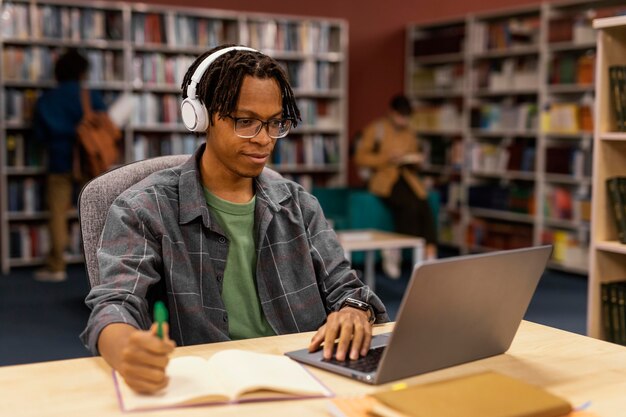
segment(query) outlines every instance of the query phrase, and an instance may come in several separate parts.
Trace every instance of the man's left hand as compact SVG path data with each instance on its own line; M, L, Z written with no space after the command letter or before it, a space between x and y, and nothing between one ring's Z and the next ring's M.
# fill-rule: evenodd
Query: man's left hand
M372 326L368 321L369 312L346 306L340 310L329 315L325 324L321 326L311 340L309 347L310 352L318 350L323 342L323 358L328 359L332 358L335 342L338 338L337 349L334 357L340 361L345 360L349 349L349 358L355 360L359 358L359 355L365 356L369 349L372 337Z

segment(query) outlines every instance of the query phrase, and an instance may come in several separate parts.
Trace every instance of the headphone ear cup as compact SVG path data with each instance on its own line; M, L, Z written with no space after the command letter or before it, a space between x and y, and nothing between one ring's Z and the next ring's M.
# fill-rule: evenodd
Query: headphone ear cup
M185 98L181 104L181 114L183 123L187 129L193 132L204 132L208 127L208 115L205 107L199 99L195 98Z

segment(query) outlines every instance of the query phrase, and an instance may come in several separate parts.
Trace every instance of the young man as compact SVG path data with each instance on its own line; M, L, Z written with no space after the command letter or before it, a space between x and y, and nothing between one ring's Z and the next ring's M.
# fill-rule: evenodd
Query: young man
M426 240L426 258L431 259L436 258L436 242L435 221L427 200L427 193L414 168L421 162L417 137L410 127L410 117L413 109L410 102L404 95L397 95L390 100L388 115L372 122L365 128L362 139L355 155L355 163L359 166L373 170L368 182L369 191L383 199L392 212L395 224L395 230L400 233L422 237ZM383 251L383 269L390 278L399 278L401 274L400 268L401 252L397 250Z
M125 192L114 202L108 214L98 254L102 285L92 288L86 302L93 311L82 339L94 353L100 353L113 368L117 369L133 389L147 393L154 392L166 385L165 367L174 344L168 337L162 340L156 337L150 314L154 299L162 299L168 303L170 335L178 345L185 345L317 330L309 346L312 351L323 345L325 357L331 358L334 340L339 339L335 357L340 360L366 355L371 339L371 323L388 321L384 305L357 277L346 259L335 234L326 221L317 201L300 186L264 168L277 141L283 139L300 118L296 102L283 70L275 60L256 51L241 47L220 47L200 56L189 69L183 82L183 121L190 130L204 132L206 141L184 165L156 173Z

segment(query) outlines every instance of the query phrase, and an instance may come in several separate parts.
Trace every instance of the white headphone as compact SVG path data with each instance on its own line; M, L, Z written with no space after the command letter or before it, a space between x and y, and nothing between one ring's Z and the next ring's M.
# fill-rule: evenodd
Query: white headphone
M207 57L198 65L192 76L187 88L187 97L181 102L181 114L183 122L186 128L193 132L204 132L208 127L209 118L206 108L198 98L196 90L201 78L205 72L214 61L221 56L233 50L239 50L257 52L257 50L248 47L234 46L218 50Z

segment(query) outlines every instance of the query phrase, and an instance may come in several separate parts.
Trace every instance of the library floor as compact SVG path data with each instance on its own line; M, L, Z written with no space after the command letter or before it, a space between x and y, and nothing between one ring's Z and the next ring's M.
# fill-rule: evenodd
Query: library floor
M61 283L39 283L32 279L33 270L21 268L13 270L10 275L0 275L0 366L89 356L77 337L86 323L89 312L83 301L89 287L83 265L74 265L69 268L68 281ZM525 317L525 319L581 334L585 333L587 277L547 271L542 278ZM377 272L377 291L394 319L410 274L411 267L408 263L403 266L403 276L398 280L391 280Z

